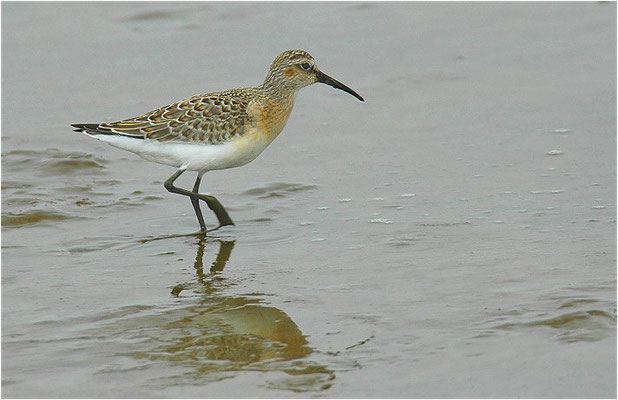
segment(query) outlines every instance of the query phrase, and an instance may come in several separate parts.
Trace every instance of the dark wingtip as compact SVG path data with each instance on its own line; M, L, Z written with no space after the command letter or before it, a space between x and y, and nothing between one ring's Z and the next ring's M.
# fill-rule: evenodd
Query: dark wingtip
M92 130L96 130L99 126L99 124L89 124L77 123L73 123L75 124L71 124L71 126L77 129L81 130L85 130L87 129Z
M75 127L74 131L80 133L93 134L95 134L106 133L99 130L99 124L91 124L77 123L73 123L75 124L70 124L74 129Z

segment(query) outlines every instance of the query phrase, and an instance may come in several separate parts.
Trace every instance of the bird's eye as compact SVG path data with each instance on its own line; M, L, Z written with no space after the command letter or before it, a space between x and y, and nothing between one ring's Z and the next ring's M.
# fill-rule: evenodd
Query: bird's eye
M311 65L309 63L305 62L305 63L300 64L300 67L305 70L309 70L311 69Z

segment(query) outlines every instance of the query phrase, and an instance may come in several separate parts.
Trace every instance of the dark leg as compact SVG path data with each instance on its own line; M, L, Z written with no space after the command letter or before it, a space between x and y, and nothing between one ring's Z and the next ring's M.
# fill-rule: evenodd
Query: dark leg
M206 228L201 211L199 204L199 200L193 192L177 187L173 185L174 181L186 170L184 169L178 169L172 176L165 181L164 186L169 192L184 195L190 197L197 217L200 225L201 231L206 232Z
M205 232L207 231L201 210L199 204L199 200L196 196L191 196L191 200L192 204L200 225L201 229L201 231ZM195 193L198 193L199 187L200 181L201 183L201 175L200 177L199 173L192 191Z
M234 225L234 223L221 203L213 196L202 194L199 193L199 188L201 181L201 174L198 174L193 189L193 193L197 194L198 198L206 202L208 206L215 214L219 222L219 226L215 229L228 225Z
M190 191L174 186L173 183L186 169L179 169L169 178L165 181L164 186L169 192L180 194L190 197L202 231L206 232L206 228L199 204L199 200L205 201L210 209L214 212L219 222L219 226L216 228L227 225L234 225L226 210L215 197L198 193L199 186L201 182L201 177L199 174L194 186L193 191Z

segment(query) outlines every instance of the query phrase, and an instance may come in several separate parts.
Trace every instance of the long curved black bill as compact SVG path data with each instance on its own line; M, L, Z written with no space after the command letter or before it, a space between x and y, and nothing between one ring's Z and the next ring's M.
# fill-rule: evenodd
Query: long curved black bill
M333 87L344 91L352 95L364 103L364 99L357 93L353 90L342 83L336 80L320 71L316 73L318 83L319 82L324 83Z

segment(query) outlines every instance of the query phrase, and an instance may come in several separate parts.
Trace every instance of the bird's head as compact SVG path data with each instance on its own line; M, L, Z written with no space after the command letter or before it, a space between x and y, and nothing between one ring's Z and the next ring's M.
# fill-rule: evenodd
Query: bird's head
M352 95L358 99L364 101L362 97L350 88L319 70L313 57L307 52L303 50L287 50L277 56L271 65L267 76L265 82L271 85L294 89L294 91L317 82L324 83L333 87L344 91Z

